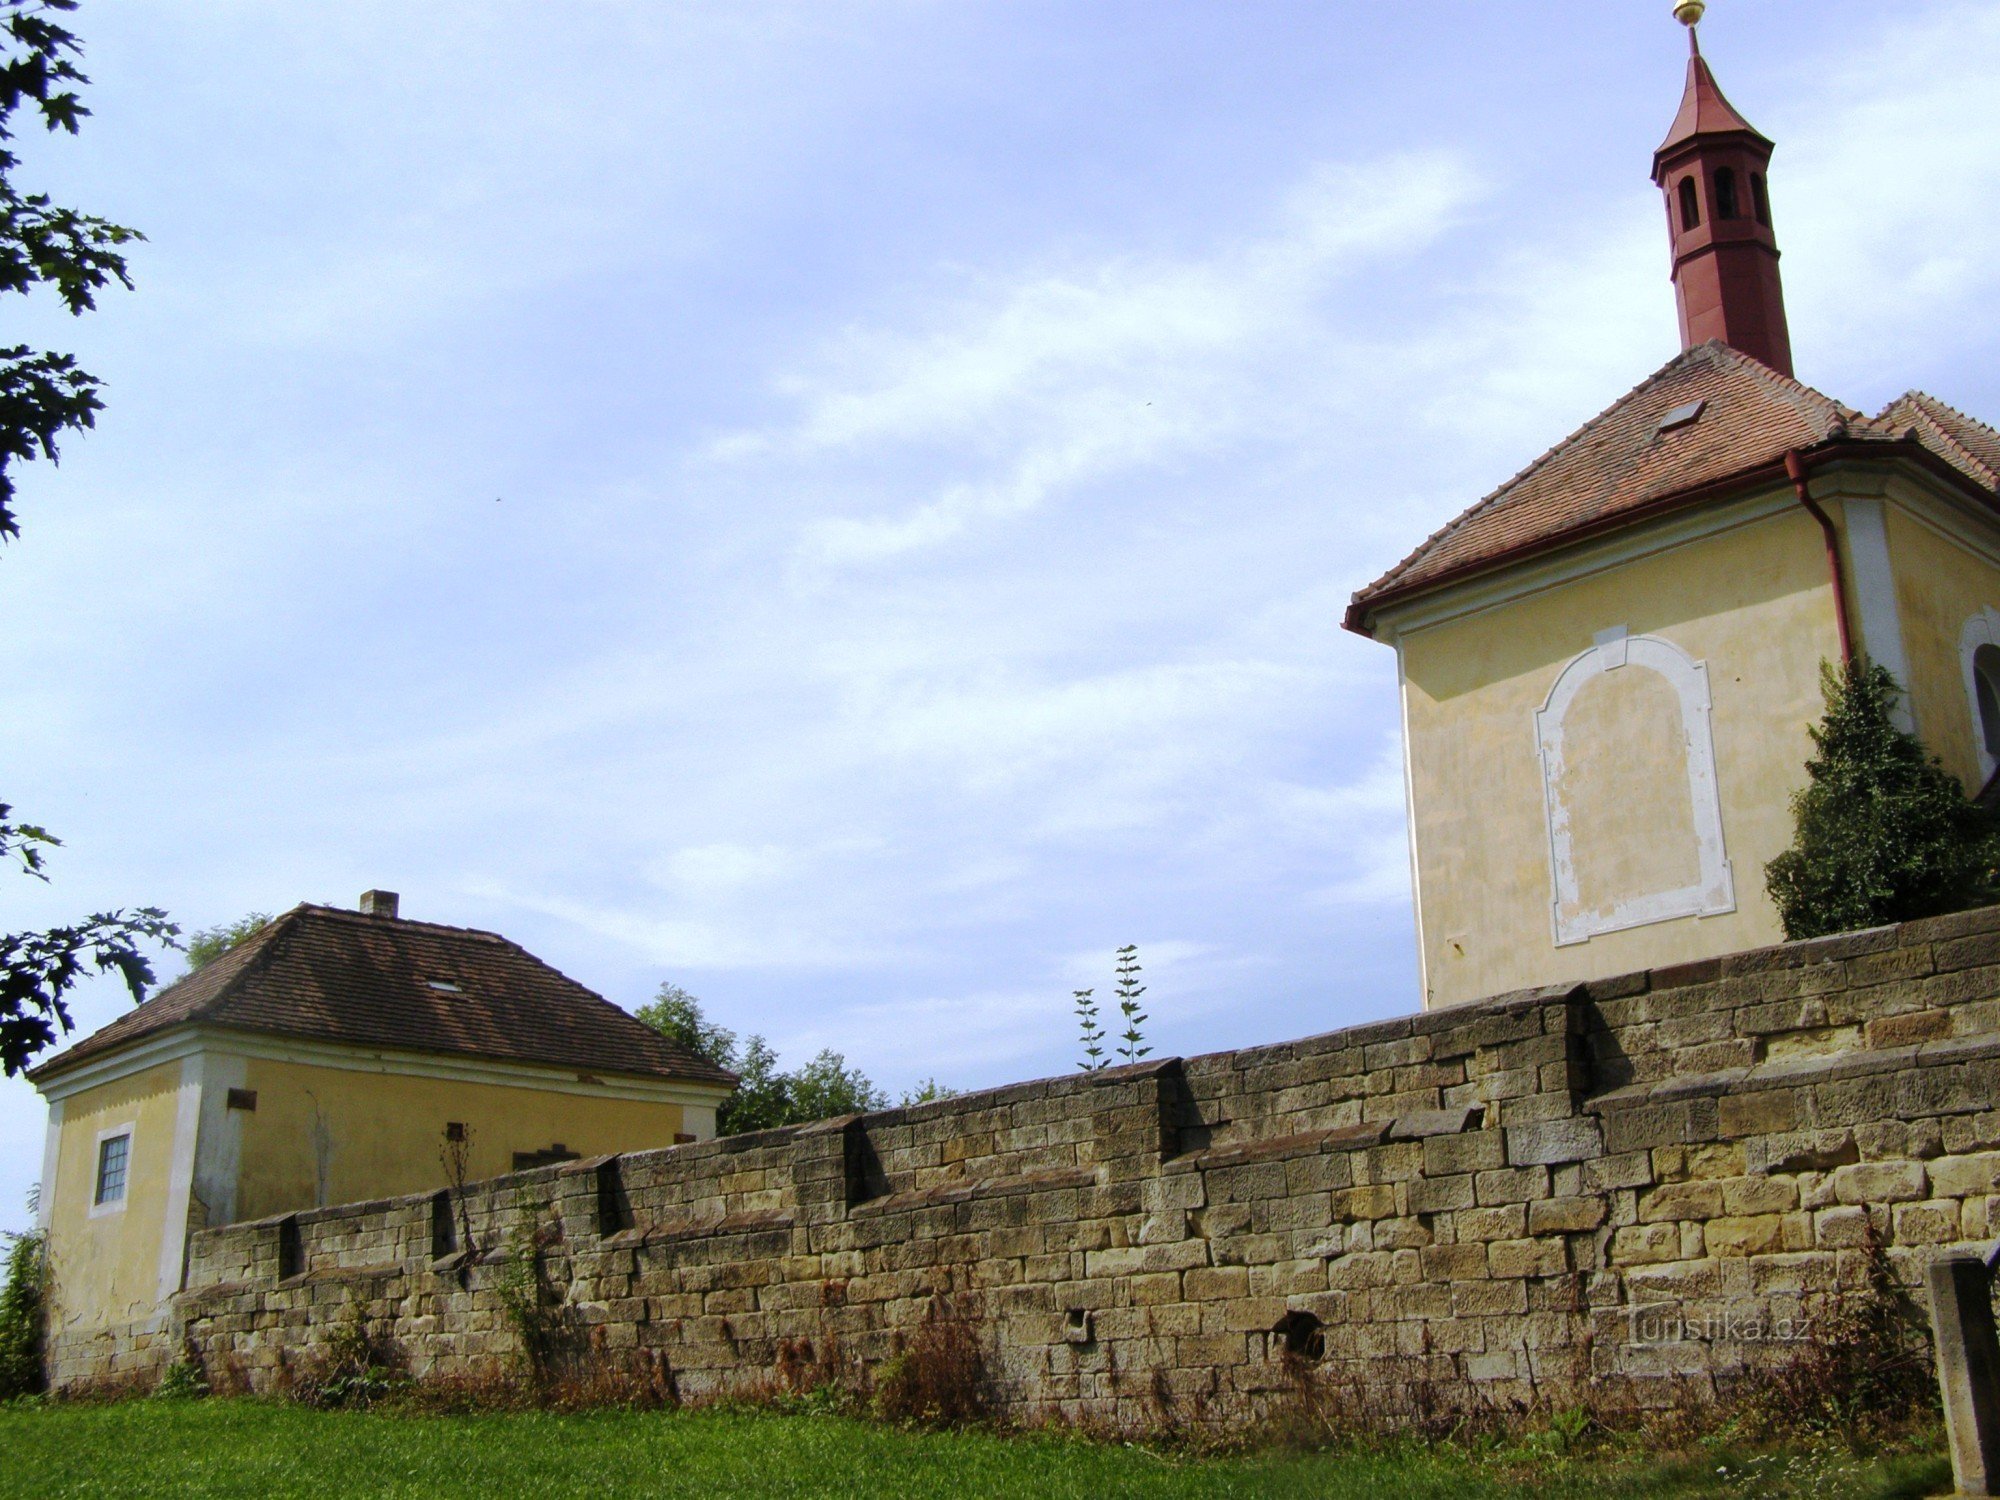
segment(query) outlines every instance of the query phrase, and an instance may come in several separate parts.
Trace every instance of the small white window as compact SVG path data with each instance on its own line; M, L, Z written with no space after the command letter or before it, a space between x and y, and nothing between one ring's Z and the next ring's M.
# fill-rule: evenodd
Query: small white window
M94 1201L95 1206L102 1207L123 1201L126 1193L131 1135L127 1132L106 1137L99 1142Z

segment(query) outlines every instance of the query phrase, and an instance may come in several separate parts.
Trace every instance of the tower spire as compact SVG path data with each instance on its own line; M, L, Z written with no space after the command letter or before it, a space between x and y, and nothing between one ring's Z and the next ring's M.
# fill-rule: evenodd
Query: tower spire
M1666 140L1654 155L1653 179L1666 196L1683 348L1717 338L1790 376L1793 368L1766 177L1773 146L1725 98L1700 50L1696 28L1706 9L1705 0L1678 0L1673 13L1690 30L1691 52L1683 100Z

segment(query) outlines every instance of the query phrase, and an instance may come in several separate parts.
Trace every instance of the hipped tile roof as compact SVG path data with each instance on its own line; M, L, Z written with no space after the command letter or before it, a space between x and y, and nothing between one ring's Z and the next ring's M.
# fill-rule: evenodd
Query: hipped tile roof
M191 1024L374 1049L473 1057L571 1070L730 1084L735 1076L703 1060L498 934L304 904L276 918L257 934L31 1072L37 1082L166 1029ZM456 993L432 988L432 980L457 985Z
M1347 628L1371 632L1371 612L1389 600L1406 598L1481 571L1726 491L1737 480L1746 485L1770 478L1789 449L1807 450L1836 442L1917 444L1991 500L2000 486L2000 434L1922 393L1909 392L1872 419L1718 341L1687 349L1590 422L1430 537L1401 562L1352 597ZM1662 433L1661 418L1696 401L1704 404L1697 420Z

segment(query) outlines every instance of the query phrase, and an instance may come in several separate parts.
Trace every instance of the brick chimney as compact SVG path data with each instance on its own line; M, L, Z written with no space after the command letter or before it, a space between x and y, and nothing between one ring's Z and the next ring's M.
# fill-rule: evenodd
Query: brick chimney
M399 916L399 897L396 892L376 889L363 892L359 899L359 910L364 914L393 919Z

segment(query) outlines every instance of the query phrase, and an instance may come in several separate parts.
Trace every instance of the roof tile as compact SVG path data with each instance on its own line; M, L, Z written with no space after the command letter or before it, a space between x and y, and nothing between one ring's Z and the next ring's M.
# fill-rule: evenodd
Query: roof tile
M730 1084L735 1076L683 1048L498 934L304 904L280 916L251 938L31 1072L36 1082L174 1026L193 1024L371 1048L474 1057L584 1071ZM458 985L456 992L436 989L432 980Z
M1711 341L1683 352L1602 413L1426 540L1394 568L1356 593L1348 617L1351 627L1367 629L1367 612L1386 600L1415 594L1512 557L1560 545L1574 536L1617 525L1621 519L1774 464L1790 449L1810 447L1836 438L1898 440L1909 434L1989 493L2000 479L2000 434L1920 393L1911 393L1874 420L1726 345ZM1693 402L1704 403L1699 420L1660 432L1661 418Z

